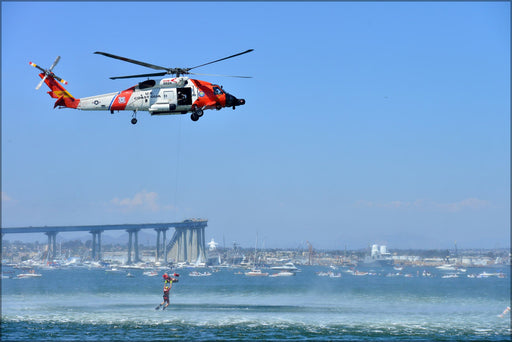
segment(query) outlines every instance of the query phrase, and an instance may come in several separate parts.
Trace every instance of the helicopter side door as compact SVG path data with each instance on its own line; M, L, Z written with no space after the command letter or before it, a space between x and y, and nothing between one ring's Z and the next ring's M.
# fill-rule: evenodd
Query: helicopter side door
M186 87L182 88L177 88L177 92L178 106L191 106L192 104L192 89L189 87Z

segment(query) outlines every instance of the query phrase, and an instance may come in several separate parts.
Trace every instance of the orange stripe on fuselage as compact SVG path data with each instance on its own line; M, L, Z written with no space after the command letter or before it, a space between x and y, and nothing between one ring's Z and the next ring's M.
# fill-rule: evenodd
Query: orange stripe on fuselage
M124 110L126 107L131 97L134 92L135 87L132 87L119 93L113 102L110 108L110 110Z

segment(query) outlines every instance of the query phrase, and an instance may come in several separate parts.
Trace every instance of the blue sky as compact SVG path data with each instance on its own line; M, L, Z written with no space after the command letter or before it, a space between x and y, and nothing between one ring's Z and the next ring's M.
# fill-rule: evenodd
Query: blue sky
M510 2L326 2L320 3L210 2L98 2L46 3L2 2L2 227L167 222L196 217L209 219L206 237L253 247L258 233L260 247L302 247L308 239L316 248L360 248L377 242L393 248L451 248L456 240L459 248L510 246ZM83 112L70 109L55 110L45 88L35 91L39 79L29 60L48 68L59 54L62 58L54 72L68 81L67 90L77 98L127 89L139 80L109 80L110 76L145 73L148 69L92 54L98 50L169 67L190 67L252 48L252 53L202 68L197 72L254 76L250 79L200 77L207 81L222 84L227 91L248 102L235 110L209 111L196 123L188 115L155 117L139 112L137 126L130 125L131 113Z

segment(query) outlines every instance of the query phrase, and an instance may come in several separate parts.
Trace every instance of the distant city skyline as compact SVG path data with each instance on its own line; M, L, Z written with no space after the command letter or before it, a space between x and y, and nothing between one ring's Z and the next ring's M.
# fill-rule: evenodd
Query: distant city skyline
M394 240L392 239L377 239L365 241L347 241L331 248L314 245L314 248L330 250L343 250L346 248L350 250L368 249L372 244L385 245L390 249L454 249L456 244L458 249L493 249L506 248L510 249L510 244L507 240L502 244L497 243L493 246L463 245L456 240L452 241L427 241L423 245L420 240L415 240L409 237L404 237L402 242L399 238ZM286 241L274 242L267 238L258 238L258 248L262 249L267 248L290 249L301 248L308 249L307 241ZM33 242L37 241L41 244L45 245L48 241L47 236L41 233L30 233L26 234L12 234L4 235L3 240L12 242L16 241L29 242ZM243 248L255 248L256 244L256 235L252 243L244 243L230 239L227 237L217 237L209 235L207 226L206 231L206 242L209 242L212 238L217 242L219 247L233 248L234 243ZM121 231L110 231L102 233L102 244L120 244L124 245L128 243L128 233ZM56 238L58 243L75 240L79 240L85 242L92 239L92 234L85 232L76 232L72 233L59 233ZM152 246L156 244L156 232L149 230L141 230L138 235L139 244L147 246ZM168 243L174 231L170 228L167 238Z

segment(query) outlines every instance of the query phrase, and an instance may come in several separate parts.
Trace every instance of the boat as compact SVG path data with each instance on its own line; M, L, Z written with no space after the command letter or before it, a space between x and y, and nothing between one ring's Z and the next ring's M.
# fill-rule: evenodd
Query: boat
M381 246L374 244L371 249L371 254L366 256L363 260L358 262L358 267L389 267L393 266L393 260L390 253L387 252L387 246Z
M129 272L126 274L126 278L127 277L133 278L135 276Z
M40 277L43 275L41 274L35 273L34 269L33 271L32 269L29 273L25 273L19 274L18 273L17 278L21 279L22 278L33 278Z
M494 276L500 278L504 278L506 277L504 273L500 272L493 273L489 273L485 271L475 276L478 278L486 278Z
M126 271L120 270L118 268L114 267L113 267L109 269L104 270L109 273L123 273Z
M43 275L41 274L34 274L28 273L30 274L21 274L17 275L17 278L31 278L40 277Z
M195 271L193 271L189 273L189 275L195 277L210 276L213 274L209 272L203 272L203 273Z
M317 272L316 274L319 276L327 276L331 278L341 278L341 273L334 273L333 271L330 271L326 272Z
M283 265L274 266L270 268L271 270L286 271L296 272L300 271L292 262L288 262Z
M457 268L453 265L449 264L446 264L442 265L435 267L440 270L447 271L455 271L456 269Z
M443 275L442 278L458 278L458 275L456 274L445 274L447 275Z
M260 269L254 269L250 271L245 273L246 276L268 276L269 274L265 272L264 274Z
M280 271L282 272L275 273L269 276L272 277L282 277L291 276L295 276L295 274L294 272L286 271Z
M256 235L256 242L254 254L254 259L252 263L253 267L251 271L245 273L246 276L268 276L269 274L265 272L265 273L260 270L255 268L257 264L256 265L257 247L258 238Z
M157 276L158 274L158 272L154 271L145 271L144 273L143 271L143 275L153 277L153 276Z
M146 267L141 264L130 264L126 265L123 265L118 267L125 269L137 269L141 270L145 268Z

